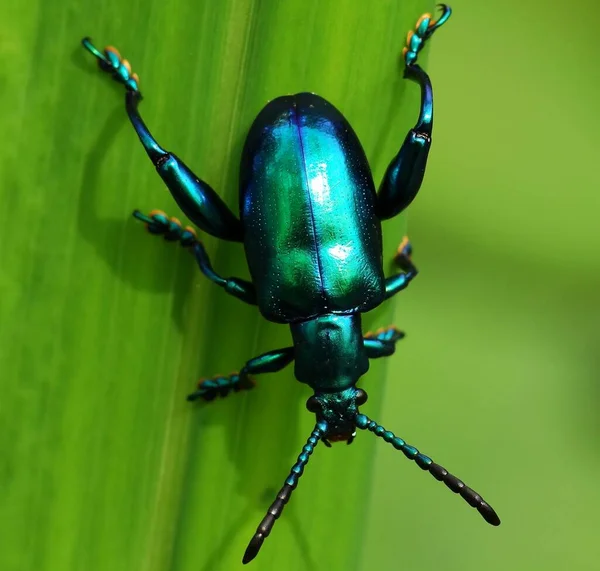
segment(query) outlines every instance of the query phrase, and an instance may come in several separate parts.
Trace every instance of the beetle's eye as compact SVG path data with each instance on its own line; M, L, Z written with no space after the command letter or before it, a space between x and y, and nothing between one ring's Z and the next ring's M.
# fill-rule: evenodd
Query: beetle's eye
M306 408L311 412L316 413L320 411L321 407L319 402L315 396L311 396L307 401L306 404Z
M355 397L355 401L358 406L362 405L366 403L368 399L368 395L365 391L361 389L357 389Z

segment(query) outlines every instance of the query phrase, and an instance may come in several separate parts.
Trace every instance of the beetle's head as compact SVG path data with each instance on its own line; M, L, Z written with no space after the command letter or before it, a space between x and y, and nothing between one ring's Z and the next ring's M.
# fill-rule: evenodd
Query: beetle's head
M366 402L368 397L364 390L353 387L337 392L317 392L307 400L306 406L309 411L316 414L317 422L326 422L328 429L322 441L328 446L333 442L345 441L349 445L353 440L356 433L356 426L355 419L358 412L358 407Z

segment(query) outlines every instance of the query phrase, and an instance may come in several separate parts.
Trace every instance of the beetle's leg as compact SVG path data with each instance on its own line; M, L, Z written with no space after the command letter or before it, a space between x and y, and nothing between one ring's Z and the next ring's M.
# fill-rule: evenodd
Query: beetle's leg
M133 212L133 217L145 223L146 228L148 232L154 235L163 235L164 240L174 242L179 241L183 247L193 247L198 240L196 230L189 226L183 227L180 221L174 217L168 217L167 214L160 210L153 210L147 215L142 214L138 209Z
M403 270L402 272L386 278L385 285L386 292L385 299L387 299L406 288L418 272L411 259L412 247L408 238L405 236L399 246L397 253L394 258L394 262L399 268Z
M97 58L99 67L104 71L112 76L114 80L122 84L127 90L139 93L139 78L137 74L132 72L131 66L128 60L122 58L118 50L112 46L107 46L102 53L91 42L91 38L87 37L82 40L82 46Z
M139 115L137 107L142 97L139 87L139 79L136 74L132 74L129 62L123 59L115 48L107 47L103 53L96 49L86 37L82 42L85 48L97 58L101 69L111 74L113 78L126 87L126 110L142 144L161 177L169 189L174 199L189 219L204 231L218 238L233 241L241 241L243 235L241 223L214 190L205 182L199 179L179 158L162 148L154 138Z
M169 218L165 213L159 210L153 210L146 216L136 209L132 215L137 219L145 223L147 228L150 233L163 236L166 241L180 241L181 245L192 250L202 273L212 281L223 288L228 293L252 305L256 305L256 294L254 286L251 282L236 277L223 278L213 270L209 257L202 243L197 237L195 230L189 226L183 227L178 219L173 217Z
M228 376L217 376L210 379L203 379L199 381L197 390L186 398L191 401L201 398L208 401L212 400L218 396L226 396L232 391L247 390L253 388L254 384L250 376L255 374L270 373L278 372L294 360L294 347L287 347L280 349L271 351L250 360L246 363L239 373L235 373Z
M417 123L408 133L398 153L388 167L383 179L377 195L377 214L381 220L392 218L401 212L413 201L419 190L424 176L428 154L430 149L433 123L433 93L430 79L426 72L416 63L417 55L433 32L449 18L451 11L448 6L441 4L443 13L435 22L429 14L424 14L417 23L414 31L408 33L406 46L402 52L405 62L404 77L418 83L421 89L421 100L420 113Z
M433 118L433 97L429 76L416 64L406 68L405 77L418 81L421 86L421 110L419 119L414 128L409 131L400 150L388 167L378 191L376 211L378 216L381 220L392 218L401 212L413 201L419 190L423 179L431 141Z
M367 332L364 336L363 342L368 358L371 359L389 356L395 352L395 346L398 341L404 338L405 334L394 326L380 329L375 332Z

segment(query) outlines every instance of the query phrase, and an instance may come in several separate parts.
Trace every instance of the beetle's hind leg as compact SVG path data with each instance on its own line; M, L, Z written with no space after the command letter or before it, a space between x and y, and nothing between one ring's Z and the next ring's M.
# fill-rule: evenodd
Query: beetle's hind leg
M129 61L123 58L117 49L112 46L107 46L102 53L92 43L91 38L87 37L82 40L82 44L86 50L93 54L97 59L100 69L111 75L114 80L122 84L128 90L139 94L139 78L137 74L133 73Z
M407 236L405 236L399 246L396 254L394 257L394 263L403 271L385 279L385 300L406 288L409 284L417 275L418 271L411 259L412 251L412 246Z
M419 117L416 124L408 133L398 153L390 163L378 191L376 207L378 217L383 220L394 217L406 208L417 195L423 180L431 143L433 120L433 94L431 81L427 73L416 63L418 54L432 34L450 17L451 11L448 6L441 4L442 14L437 20L433 20L431 14L425 14L418 20L414 30L409 31L403 54L405 64L404 77L418 83L421 89L421 101Z
M183 247L191 250L194 254L200 269L207 278L221 287L229 294L251 305L256 305L256 292L253 284L245 280L233 277L223 278L213 270L209 257L202 243L198 238L195 230L189 226L183 227L181 223L177 218L169 217L163 212L159 210L153 210L146 216L136 209L132 214L136 219L145 223L147 229L151 234L162 235L166 241L179 241Z
M211 186L198 177L176 156L163 148L155 139L139 114L138 105L142 98L139 88L139 77L131 71L131 66L115 48L108 46L103 53L92 44L90 38L83 38L82 45L97 58L100 68L126 87L125 104L129 118L146 152L177 203L188 218L202 230L218 238L231 241L242 241L243 231L241 223Z
M389 356L395 352L395 347L397 342L405 337L405 333L397 329L395 326L392 325L386 328L382 328L374 332L367 332L364 336L363 342L368 358L371 359Z
M234 373L228 376L216 376L210 379L200 379L197 390L186 398L190 401L201 399L208 401L214 400L218 396L225 397L233 391L246 390L253 388L254 383L250 376L255 374L272 373L280 371L294 360L294 347L289 347L271 351L252 359L246 363L239 373Z

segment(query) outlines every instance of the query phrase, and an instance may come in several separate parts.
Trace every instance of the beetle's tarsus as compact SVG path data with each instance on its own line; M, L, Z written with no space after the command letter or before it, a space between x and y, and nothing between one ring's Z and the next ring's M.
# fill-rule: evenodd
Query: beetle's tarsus
M189 226L183 227L181 222L176 217L168 217L167 214L160 210L153 210L146 216L138 210L133 211L133 217L145 223L147 229L151 234L158 235L163 235L164 239L168 241L179 241L183 247L190 247L195 246L198 242L197 234L195 229Z
M153 210L147 216L136 209L133 213L134 218L143 222L150 233L156 235L162 235L166 241L179 241L182 246L191 250L194 254L200 269L206 277L224 289L228 293L253 306L256 302L256 293L253 284L241 279L233 277L225 279L214 271L207 253L202 243L198 238L196 230L190 226L183 226L180 220L174 217L170 217L164 212L160 210Z
M412 254L412 245L408 237L409 236L404 236L397 249L397 254L396 252L395 259L401 257L408 258L410 261Z
M255 387L255 382L248 376L237 373L233 373L228 376L217 375L209 379L200 379L197 390L187 396L187 400L192 401L200 399L207 401L211 401L219 396L223 398L234 392L238 392L241 390L249 390Z
M419 31L420 30L422 26L426 29L433 24L432 17L433 19L432 14L428 13L424 13L417 21L415 25L415 30ZM410 35L414 32L410 31L409 33ZM406 43L409 43L408 39Z
M364 336L365 339L376 339L382 341L390 342L394 343L404 338L405 337L405 333L401 331L393 325L379 329L378 330L365 333Z
M201 379L195 392L188 396L188 400L195 400L202 398L205 400L212 400L218 396L224 397L233 392L253 389L256 384L252 377L252 375L276 372L284 368L294 360L294 350L292 346L279 349L273 350L248 360L238 374L237 372L232 373L228 376L217 375L209 379Z
M370 359L380 358L389 356L395 353L395 347L397 342L405 337L405 333L401 331L391 324L389 327L379 329L374 332L368 332L363 336L363 341L367 356Z
M114 46L106 46L103 53L94 46L90 37L86 37L81 40L84 48L97 58L99 66L102 70L112 75L113 79L125 86L127 90L137 93L139 93L139 76L132 72L130 62L122 57L119 51Z
M418 270L411 260L412 247L406 236L399 246L398 251L394 257L394 263L403 271L393 276L386 278L386 299L405 289L418 274Z
M442 9L442 13L436 21L430 13L425 13L417 20L414 30L410 30L407 35L406 44L402 51L402 56L405 62L406 66L410 66L416 63L419 53L433 33L448 20L452 12L451 8L445 4L438 4L437 7Z

